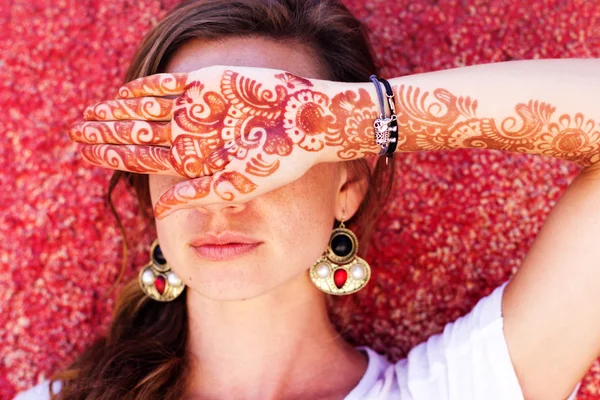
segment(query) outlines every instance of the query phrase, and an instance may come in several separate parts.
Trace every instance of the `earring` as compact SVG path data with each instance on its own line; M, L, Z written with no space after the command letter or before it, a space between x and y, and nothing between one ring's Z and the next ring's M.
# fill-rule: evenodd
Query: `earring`
M178 297L183 291L185 286L180 278L174 273L164 257L159 245L157 238L152 244L150 252L150 262L142 268L138 277L138 281L141 288L147 296L157 301L166 302L171 301Z
M323 254L309 270L310 277L314 285L323 292L334 295L345 295L354 293L360 290L366 285L370 278L371 272L369 264L363 259L357 256L358 246L358 241L354 233L345 227L342 220L340 226L332 231L328 247Z

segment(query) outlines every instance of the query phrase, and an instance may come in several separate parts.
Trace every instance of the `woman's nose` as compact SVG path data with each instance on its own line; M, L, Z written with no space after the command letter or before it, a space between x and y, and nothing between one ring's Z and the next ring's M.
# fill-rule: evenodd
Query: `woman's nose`
M198 207L201 211L205 210L214 213L222 213L226 212L230 213L234 213L242 211L246 206L244 203L218 203L214 204L203 205Z

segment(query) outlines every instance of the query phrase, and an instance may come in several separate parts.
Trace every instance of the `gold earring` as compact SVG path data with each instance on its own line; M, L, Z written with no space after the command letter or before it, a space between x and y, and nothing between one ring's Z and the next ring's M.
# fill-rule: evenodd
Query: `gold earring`
M317 288L326 293L334 295L345 295L357 292L363 288L370 279L371 271L369 264L363 259L357 256L358 246L358 240L352 231L346 228L342 220L339 227L333 230L330 239L328 247L320 258L310 267L309 274L312 282Z
M152 244L150 251L150 262L142 268L138 276L138 281L141 288L147 296L157 301L166 302L172 301L182 293L185 287L181 279L174 273L164 257L159 245L157 238Z

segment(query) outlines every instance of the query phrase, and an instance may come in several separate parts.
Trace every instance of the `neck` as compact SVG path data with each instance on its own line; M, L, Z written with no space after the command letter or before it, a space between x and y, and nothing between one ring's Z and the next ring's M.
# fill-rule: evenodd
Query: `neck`
M194 399L241 398L247 399L296 398L315 398L316 392L321 399L325 393L346 394L357 384L364 373L367 365L366 357L342 339L331 324L327 314L325 295L311 284L307 274L302 274L295 279L271 292L244 301L217 301L209 299L188 288L189 347L192 361L189 394Z

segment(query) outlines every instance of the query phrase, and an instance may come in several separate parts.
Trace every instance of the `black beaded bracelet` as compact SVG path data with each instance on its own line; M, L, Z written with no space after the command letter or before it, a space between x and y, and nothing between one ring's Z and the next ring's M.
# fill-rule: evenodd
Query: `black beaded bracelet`
M397 119L394 102L394 94L392 88L390 84L387 80L382 78L378 78L380 82L382 82L386 90L386 95L391 113L391 119L389 133L390 131L390 135L389 144L387 149L386 156L388 159L392 158L397 146L398 136L398 130Z

